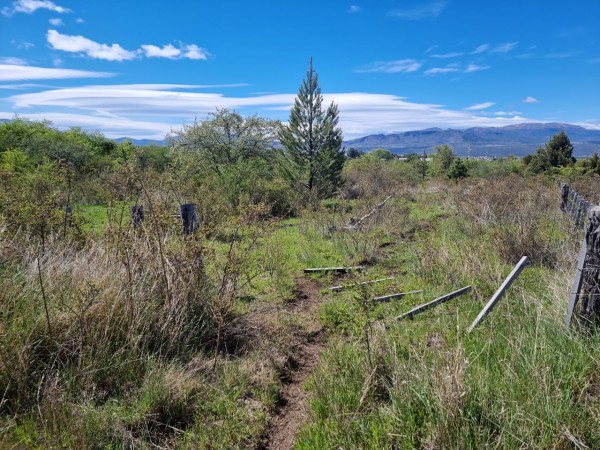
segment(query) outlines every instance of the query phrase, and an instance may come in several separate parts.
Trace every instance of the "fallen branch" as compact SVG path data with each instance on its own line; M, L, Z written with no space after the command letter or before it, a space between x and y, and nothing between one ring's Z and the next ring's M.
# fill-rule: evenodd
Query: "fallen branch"
M352 217L349 220L348 224L341 229L348 230L352 230L360 227L363 221L364 221L370 217L383 207L388 200L392 198L393 194L390 194L370 212L360 218Z

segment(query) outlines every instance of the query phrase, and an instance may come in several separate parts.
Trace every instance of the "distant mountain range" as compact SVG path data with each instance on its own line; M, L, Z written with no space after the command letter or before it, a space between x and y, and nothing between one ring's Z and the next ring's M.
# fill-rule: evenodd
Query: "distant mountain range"
M162 146L166 146L167 144L165 140L138 139L134 139L125 137L120 137L122 138L117 138L113 140L117 143L120 143L124 141L129 141L133 144L137 146L148 146L153 145Z
M457 154L464 155L481 156L500 157L509 155L522 156L534 152L539 146L543 146L551 136L563 131L568 135L574 147L574 156L588 156L596 151L600 152L600 130L591 130L575 125L560 123L529 123L499 127L479 127L460 130L433 128L423 130L389 134L376 134L343 142L346 149L353 148L363 151L367 151L381 147L398 154L432 152L435 146L446 144L452 146Z
M435 128L397 133L371 135L347 141L343 144L346 150L353 148L363 151L369 151L375 148L385 148L397 154L432 152L437 145L451 145L458 155L465 156L470 152L470 156L477 156L500 157L509 155L522 156L535 152L538 147L544 145L550 137L562 131L566 132L574 146L574 156L588 156L595 152L600 152L600 130L593 130L570 124L562 123L527 123L498 127L477 127L459 130ZM127 140L138 146L145 146L154 145L163 146L167 145L166 140L136 139L122 137L113 140L118 143ZM12 121L9 119L0 119L0 123Z

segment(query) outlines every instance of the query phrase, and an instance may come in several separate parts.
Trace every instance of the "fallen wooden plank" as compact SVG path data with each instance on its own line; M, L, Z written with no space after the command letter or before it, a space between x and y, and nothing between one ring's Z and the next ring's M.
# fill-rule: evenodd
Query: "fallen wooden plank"
M401 298L407 295L424 292L421 290L417 290L413 291L410 291L401 293L397 293L384 296L376 297L372 299L379 302L388 302L392 300L396 300Z
M339 292L345 289L350 289L356 286L366 285L371 284L377 283L390 280L392 280L396 277L387 277L389 278L385 278L369 281L367 281L355 284L350 284L334 286L328 289L335 292Z
M495 306L508 288L521 272L528 264L528 260L527 256L523 256L519 262L504 281L500 287L488 302L471 325L467 331L468 333L472 332L474 328L478 326L479 324Z
M400 320L406 318L412 318L416 315L421 313L429 309L433 308L450 300L466 293L470 291L472 287L470 285L445 295L434 300L430 302L420 305L401 315L395 318L395 320Z
M355 271L359 272L364 270L364 266L356 266L352 267L338 267L316 268L305 268L303 273L318 273L327 272L346 273Z

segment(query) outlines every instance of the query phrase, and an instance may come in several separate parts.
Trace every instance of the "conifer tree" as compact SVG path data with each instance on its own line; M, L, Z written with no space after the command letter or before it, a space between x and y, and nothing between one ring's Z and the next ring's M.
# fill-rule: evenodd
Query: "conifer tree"
M338 125L338 108L333 102L324 112L322 108L323 99L318 81L318 75L314 72L311 58L309 69L306 76L301 85L290 113L289 124L281 128L279 135L279 139L285 150L287 164L284 171L289 180L297 187L301 186L305 188L311 198L324 198L332 195L341 185L342 181L341 174L345 158L342 146L342 132Z

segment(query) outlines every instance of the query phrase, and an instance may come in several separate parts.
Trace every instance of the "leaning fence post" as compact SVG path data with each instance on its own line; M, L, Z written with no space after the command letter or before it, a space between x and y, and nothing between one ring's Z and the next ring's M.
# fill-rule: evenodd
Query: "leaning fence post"
M183 234L192 234L196 232L198 228L199 224L195 204L190 203L180 205L180 210L183 229Z
M143 222L144 220L144 209L143 205L133 205L130 207L131 221L132 223L135 228L139 227Z
M577 266L571 292L565 320L565 326L569 327L571 323L573 314L581 292L584 265L587 253L587 238L584 236L578 257Z
M560 183L561 193L561 210L565 212L568 202L569 186L565 183Z
M518 276L523 269L527 266L528 260L527 256L523 256L519 262L514 268L499 288L481 311L477 317L473 322L467 331L468 333L472 332L474 328L478 326L479 324L495 306L506 290Z

